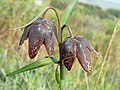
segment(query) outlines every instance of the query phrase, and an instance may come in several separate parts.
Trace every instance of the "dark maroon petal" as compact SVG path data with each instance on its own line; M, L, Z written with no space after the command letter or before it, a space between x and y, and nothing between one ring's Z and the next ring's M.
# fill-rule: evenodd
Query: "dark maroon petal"
M39 39L43 42L44 40L47 28L44 24L40 23L36 26L34 25L36 27L35 34L38 35Z
M76 45L73 39L68 37L63 41L63 43L61 45L61 53L62 59L65 59L66 58L75 56L75 54L76 50L75 52L76 48L75 45Z
M64 60L63 61L64 66L66 67L68 71L70 71L73 65L75 58L76 57L73 57L69 58L71 57L68 58Z
M61 58L63 62L63 63L68 70L69 71L70 71L74 62L76 50L76 43L74 39L70 37L66 37L68 38L64 38L66 39L62 42L61 47Z
M24 31L22 35L21 39L19 43L19 45L22 45L27 38L28 38L30 29L32 25L37 24L38 24L38 20L40 23L41 18L37 18L39 19L37 20L31 24L24 28ZM28 22L32 20L33 19L34 19L35 16L31 18L27 23L30 23Z
M19 45L22 45L24 42L28 37L30 29L30 26L26 26L28 27L25 27L24 31L20 40Z
M87 39L80 36L76 36L75 38L79 41L81 41L81 43L83 43L94 55L95 56L97 57L102 56L97 52L96 52L94 48L92 46Z
M38 51L40 48L40 47L42 44L44 38L44 34L45 33L41 34L41 38L38 34L39 34L38 31L38 27L37 26L35 27L36 26L31 26L30 32L29 35L29 48L28 53L29 51L29 57L32 59L37 55Z
M54 34L51 30L47 30L45 35L44 44L47 52L50 57L53 53L54 51Z
M76 44L76 56L78 59L78 60L82 67L86 72L90 72L92 69L92 63L90 55L87 48L82 44L83 43L78 42Z
M29 41L29 46L28 53L29 51L29 56L31 59L35 57L36 56L41 45L44 44L46 48L47 52L49 56L53 54L54 48L54 33L56 37L58 40L57 31L55 25L53 23L46 19L42 20L42 18L39 18L31 24L29 26L25 27L25 29L19 44L22 45L25 39L26 40L28 37Z
M56 26L50 21L46 19L45 18L45 22L48 26L48 29L51 29L53 31L56 38L58 41L58 35Z

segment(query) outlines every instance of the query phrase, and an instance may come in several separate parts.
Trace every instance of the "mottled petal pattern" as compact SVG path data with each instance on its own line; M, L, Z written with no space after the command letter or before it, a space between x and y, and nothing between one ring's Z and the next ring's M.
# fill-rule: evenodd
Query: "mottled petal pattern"
M51 28L54 33L54 36L55 34L57 41L58 39L58 35L56 26L51 22L50 21L46 19L46 24L49 26L50 30Z
M53 53L54 49L54 33L56 37L57 36L57 32L54 31L57 31L55 25L53 23L46 19L42 20L42 18L39 18L31 24L29 26L25 27L24 31L19 44L20 44L21 46L28 37L29 48L28 50L29 56L32 60L37 54L39 50L41 45L44 44L46 48L48 54L50 57Z
M31 59L35 57L37 55L38 51L39 50L41 45L42 45L43 40L40 38L39 39L38 33L37 35L35 29L34 31L35 28L35 27L31 29L29 35L29 49L28 50L29 56ZM43 34L43 36L44 36L44 35Z
M49 56L51 56L53 54L54 48L54 33L50 30L47 31L49 32L46 32L44 43L46 50Z
M73 57L70 58L69 56L69 58L64 60L63 62L65 67L66 67L68 71L70 71L73 65L75 58L76 57L71 58Z
M93 53L95 57L97 57L101 56L101 54L97 52L96 51L92 46L87 39L81 36L76 36L75 38L79 41L80 41Z
M61 55L62 61L64 65L68 70L69 71L70 71L76 57L77 57L78 60L83 69L87 72L91 72L93 65L92 67L92 62L89 51L90 51L91 53L92 51L95 56L99 56L98 54L87 40L88 39L86 39L81 36L74 36L70 37L64 38L66 39L62 42L61 47L61 52L62 50Z
M92 69L92 63L90 55L87 48L81 43L79 42L77 42L76 47L77 48L76 53L76 57L77 57L79 62L84 70L88 72L90 72Z
M68 38L65 39L61 45L61 52L62 50L61 56L63 63L68 70L70 71L74 62L75 56L75 51L76 53L75 49L76 50L74 39L73 41L72 39L68 37Z

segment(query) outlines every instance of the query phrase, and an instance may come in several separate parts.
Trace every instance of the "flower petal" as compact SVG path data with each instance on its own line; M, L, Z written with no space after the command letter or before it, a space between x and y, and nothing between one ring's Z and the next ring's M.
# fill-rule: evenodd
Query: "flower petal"
M101 54L97 52L96 51L89 42L86 38L78 36L76 36L76 39L80 41L93 53L95 57L97 57L101 56Z
M69 71L70 71L73 65L75 58L71 58L73 57L66 59L63 61L64 65L67 69Z
M45 19L45 22L52 31L53 31L56 38L58 41L58 35L56 26L50 21L47 19Z
M28 37L30 29L30 26L26 26L28 27L25 27L24 31L20 40L19 45L22 45L24 42Z
M62 59L65 59L66 58L75 56L76 49L75 45L76 47L76 45L73 39L68 37L63 41L63 43L61 45L61 51Z
M74 62L76 50L76 45L74 41L71 37L68 37L62 42L61 47L61 58L63 62L63 63L68 70L70 71Z
M86 72L90 72L92 69L92 63L90 55L87 48L82 44L83 43L78 42L76 44L76 56L78 59L78 60L82 67Z
M47 52L50 57L53 53L54 51L54 34L51 30L47 30L45 36L44 42L43 42L45 46Z
M42 30L40 30L38 28L38 26L34 26L36 25L32 26L31 27L29 35L29 48L28 53L29 51L29 57L32 59L37 55L38 51L40 48L40 47L42 44L44 36L44 34L45 33L41 34L41 36L38 35L40 34L39 31L41 31L42 32ZM43 33L44 31L43 29L43 31Z
M20 40L19 45L22 45L27 38L28 38L30 29L32 24L34 23L31 24L24 28L24 31ZM36 16L34 16L26 23L30 23L28 22L30 21Z

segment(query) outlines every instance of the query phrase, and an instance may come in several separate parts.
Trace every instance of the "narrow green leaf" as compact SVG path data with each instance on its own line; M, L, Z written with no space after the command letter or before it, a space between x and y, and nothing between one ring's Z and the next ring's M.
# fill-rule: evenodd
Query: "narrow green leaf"
M47 79L46 82L48 86L49 90L52 90L52 86L51 86L49 81Z
M21 68L22 68L8 74L6 76L13 76L13 75L19 74L23 72L24 72L29 70L33 70L34 69L45 66L50 64L54 64L55 62L58 62L57 59L54 58L54 57L46 57L39 60L32 62L31 64L29 64ZM52 60L54 58L54 60ZM52 59L51 59L52 58Z
M50 57L51 59L54 63L58 63L58 60L54 57Z
M55 72L55 77L58 84L60 85L60 66L58 65Z
M79 0L72 0L68 6L67 7L65 11L64 12L62 19L62 27L63 25L68 23L69 19L71 16L75 6L76 6L76 5L78 1Z

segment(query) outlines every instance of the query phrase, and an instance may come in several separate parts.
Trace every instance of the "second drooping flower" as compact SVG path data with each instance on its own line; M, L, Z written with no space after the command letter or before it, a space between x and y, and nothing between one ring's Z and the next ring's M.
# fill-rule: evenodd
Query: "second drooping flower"
M77 58L83 69L87 72L91 72L92 68L92 62L89 51L93 53L95 57L96 55L96 57L100 56L100 54L96 52L92 46L88 41L87 39L81 36L72 36L74 37L70 37L64 38L66 39L62 42L61 47L62 54L61 52L61 54L63 63L66 68L70 71L74 62L75 58L77 57Z

